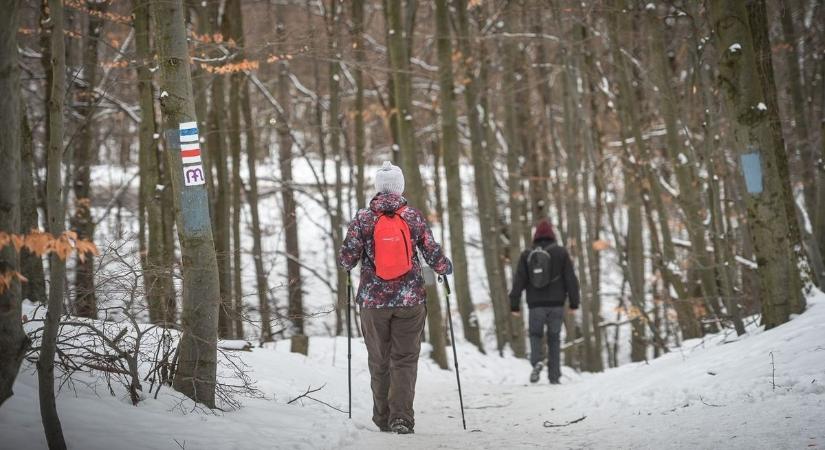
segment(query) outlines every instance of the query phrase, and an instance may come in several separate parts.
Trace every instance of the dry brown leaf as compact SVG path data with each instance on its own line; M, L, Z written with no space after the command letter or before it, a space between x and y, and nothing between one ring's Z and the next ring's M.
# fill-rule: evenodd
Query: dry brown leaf
M596 251L600 252L610 248L610 244L608 241L604 240L597 240L592 243L592 248Z

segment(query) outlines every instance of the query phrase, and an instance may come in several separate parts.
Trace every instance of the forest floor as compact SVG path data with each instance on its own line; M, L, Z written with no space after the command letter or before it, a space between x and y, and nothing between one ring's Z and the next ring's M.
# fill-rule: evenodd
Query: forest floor
M708 448L777 449L825 448L825 294L811 299L808 312L767 333L754 324L743 338L728 332L682 343L682 347L648 363L627 364L600 374L578 374L566 368L560 387L548 385L545 372L540 383L528 384L529 363L509 356L482 355L469 345L458 345L468 431L462 430L454 372L439 369L429 360L427 346L422 350L416 401L416 434L402 436L379 432L371 422L371 400L365 350L361 339L353 340L353 420L335 409L347 409L346 339L310 338L310 356L288 353L288 342L240 353L265 398L243 398L240 410L217 414L199 409L170 389L161 390L157 400L148 395L137 407L131 406L123 389L115 385L113 397L104 381L81 378L62 387L57 406L70 449L119 449L410 448ZM0 410L0 449L46 449L38 408L36 381L32 365L25 365L15 386L15 394ZM320 390L292 403L287 403L311 388Z

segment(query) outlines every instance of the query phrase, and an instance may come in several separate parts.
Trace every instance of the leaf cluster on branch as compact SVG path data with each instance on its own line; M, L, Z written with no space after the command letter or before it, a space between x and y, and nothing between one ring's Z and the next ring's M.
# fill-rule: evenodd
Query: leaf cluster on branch
M0 249L11 244L19 253L23 248L40 257L53 253L64 262L72 252L77 254L81 262L85 261L87 253L98 257L99 251L97 247L91 240L79 239L76 232L68 230L57 236L35 229L25 235L12 233L0 232ZM14 279L24 282L28 281L22 274L16 271L3 271L0 275L0 294L9 288Z

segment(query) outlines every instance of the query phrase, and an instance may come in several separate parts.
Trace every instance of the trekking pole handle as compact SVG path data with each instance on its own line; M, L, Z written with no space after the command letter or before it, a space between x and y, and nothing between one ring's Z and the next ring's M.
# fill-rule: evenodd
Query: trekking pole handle
M439 277L440 281L442 281L444 283L447 294L449 295L451 294L451 290L450 285L448 280L447 275L440 275Z

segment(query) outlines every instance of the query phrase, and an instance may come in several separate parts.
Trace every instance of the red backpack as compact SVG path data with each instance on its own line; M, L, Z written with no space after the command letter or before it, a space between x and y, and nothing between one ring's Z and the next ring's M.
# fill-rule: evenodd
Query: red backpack
M399 214L407 207L402 207L394 213L390 212L380 214L374 228L373 238L375 245L375 266L378 277L384 280L393 280L409 272L412 268L412 244L409 226Z

